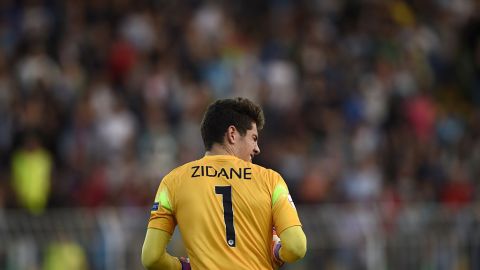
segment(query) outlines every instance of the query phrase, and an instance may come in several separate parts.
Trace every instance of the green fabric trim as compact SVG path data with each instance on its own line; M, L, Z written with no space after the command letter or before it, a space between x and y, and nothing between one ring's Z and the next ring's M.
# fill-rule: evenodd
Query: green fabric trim
M162 190L159 195L159 200L161 207L163 207L170 211L172 211L172 208L168 197L168 193L167 190Z
M274 190L272 197L272 207L280 197L280 196L284 195L288 195L289 194L288 190L285 186L281 185L277 185Z

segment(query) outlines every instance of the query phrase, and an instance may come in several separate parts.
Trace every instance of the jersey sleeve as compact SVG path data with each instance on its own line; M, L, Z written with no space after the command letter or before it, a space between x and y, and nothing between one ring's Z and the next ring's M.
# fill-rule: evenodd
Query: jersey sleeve
M273 183L272 201L273 223L278 234L279 234L284 230L290 227L295 226L302 226L292 198L289 193L288 187L282 177L276 172L272 171Z
M168 178L166 176L161 182L157 191L153 205L151 209L149 222L148 224L148 228L153 228L162 230L167 232L173 234L176 225L176 221L174 215L174 210L171 203L172 202L173 190L169 186Z

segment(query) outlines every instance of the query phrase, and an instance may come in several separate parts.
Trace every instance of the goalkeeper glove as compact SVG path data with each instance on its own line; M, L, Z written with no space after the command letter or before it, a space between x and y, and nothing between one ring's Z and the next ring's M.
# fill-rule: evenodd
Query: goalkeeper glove
M180 264L181 262L182 270L191 270L190 262L188 256L187 258L183 257L181 257L180 259L179 257Z
M284 262L280 257L280 249L282 245L281 244L281 240L278 236L276 232L275 228L273 228L272 245L272 253L274 264L275 267L276 265L276 268L280 268L284 263Z

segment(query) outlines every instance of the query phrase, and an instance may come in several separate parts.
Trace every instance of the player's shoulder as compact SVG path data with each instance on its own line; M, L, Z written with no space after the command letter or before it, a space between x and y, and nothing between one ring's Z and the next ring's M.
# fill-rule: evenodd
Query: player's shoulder
M274 170L270 168L267 168L263 166L257 164L251 163L250 163L253 169L259 172L260 174L269 176L270 177L281 177L279 173Z
M177 167L173 169L167 174L164 177L163 181L167 180L168 181L172 181L177 178L183 178L181 177L185 175L198 160L194 160L196 161L191 161Z

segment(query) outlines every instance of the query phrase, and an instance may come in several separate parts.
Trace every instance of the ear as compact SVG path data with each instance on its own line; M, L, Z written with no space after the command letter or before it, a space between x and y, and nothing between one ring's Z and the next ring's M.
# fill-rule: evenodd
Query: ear
M230 144L234 144L236 139L237 133L237 131L235 127L236 126L230 125L227 130L226 135L227 142Z

